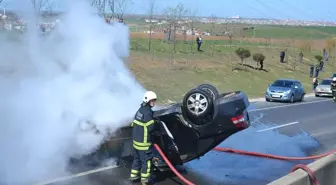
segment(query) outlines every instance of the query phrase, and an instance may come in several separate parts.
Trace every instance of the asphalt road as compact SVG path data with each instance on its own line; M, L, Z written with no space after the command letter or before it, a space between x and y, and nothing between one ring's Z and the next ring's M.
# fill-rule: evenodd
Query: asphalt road
M250 138L256 137L259 135L277 131L284 135L293 136L302 130L317 140L320 145L319 150L314 152L322 152L330 150L335 146L336 132L336 126L335 122L336 118L336 110L335 112L336 103L332 103L331 98L323 98L307 97L304 102L291 104L289 103L262 102L252 103L249 111L253 126L261 123L268 126L249 133ZM74 178L70 181L66 181L66 184L81 185L91 184L92 185L111 185L124 184L123 181L129 176L129 170L125 168L119 168L80 177ZM253 179L253 177L244 176L244 182L239 182L235 181L222 183L215 183L209 179L213 178L200 173L189 172L188 174L183 174L187 179L197 184L224 184L237 185L241 184L260 185L265 184L270 180L266 178ZM162 185L172 185L183 184L175 177L170 177L165 174L165 178L161 177L161 181L155 184ZM285 175L285 172L280 170L277 174L271 174L275 177ZM214 158L205 158L200 160L217 160ZM264 166L256 166L254 170L258 170ZM213 163L220 163L220 161L210 161ZM276 138L274 135L274 143L277 143ZM239 167L235 167L234 170L240 170ZM245 159L243 158L239 158L239 162ZM60 183L54 183L57 184L64 184L64 182ZM284 150L288 150L288 148L284 148ZM263 174L263 176L267 176L267 174ZM232 168L230 166L226 168Z
M335 113L336 103L332 102L331 98L324 98L308 97L304 102L300 103L293 104L261 102L255 103L253 108L250 112L250 115L255 123L260 122L266 124L270 124L275 125L272 127L282 127L276 129L287 135L292 135L296 134L299 130L303 130L308 133L313 137L321 144L321 148L320 152L328 151L334 148L336 144L335 142L336 136L336 111Z

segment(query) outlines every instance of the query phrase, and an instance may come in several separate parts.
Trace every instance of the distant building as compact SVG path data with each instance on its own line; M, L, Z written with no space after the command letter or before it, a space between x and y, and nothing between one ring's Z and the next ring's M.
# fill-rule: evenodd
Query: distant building
M160 22L158 20L154 19L145 19L145 22L148 23L155 23Z

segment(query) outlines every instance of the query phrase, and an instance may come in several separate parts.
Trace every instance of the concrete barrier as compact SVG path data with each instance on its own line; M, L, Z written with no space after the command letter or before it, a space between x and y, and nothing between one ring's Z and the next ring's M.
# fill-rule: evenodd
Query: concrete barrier
M321 185L336 185L336 153L334 153L318 160L317 160L307 166L314 172L314 173L318 180L320 184ZM315 185L311 181L309 175L304 170L300 169L297 170L270 183L267 185Z

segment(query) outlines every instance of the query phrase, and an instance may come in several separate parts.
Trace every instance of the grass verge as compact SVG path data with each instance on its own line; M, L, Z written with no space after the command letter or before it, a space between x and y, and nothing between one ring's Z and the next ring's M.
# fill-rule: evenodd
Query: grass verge
M304 59L302 63L297 63L297 58L299 50L294 47L288 50L286 59L287 63L279 64L279 52L282 46L265 47L252 43L245 46L253 53L257 52L262 53L266 56L264 67L267 71L255 70L256 63L250 58L246 60L246 66L240 65L240 61L235 54L233 50L239 46L214 46L215 49L209 46L204 48L205 52L189 52L191 51L187 44L179 43L176 47L176 52L172 52L173 44L169 44L159 41L153 41L152 45L153 51L146 51L147 47L145 42L135 49L132 45L132 49L129 66L138 79L146 88L157 92L160 98L160 102L164 103L169 100L176 101L181 101L185 93L199 84L204 83L209 83L214 85L222 92L238 90L244 91L250 98L261 97L263 96L268 85L275 80L279 78L288 78L300 80L303 84L307 93L311 93L311 88L312 80L309 76L309 65L317 63L312 57L320 51L316 51L309 53L305 53ZM324 72L320 72L319 79L330 77L336 68L332 59L325 66Z

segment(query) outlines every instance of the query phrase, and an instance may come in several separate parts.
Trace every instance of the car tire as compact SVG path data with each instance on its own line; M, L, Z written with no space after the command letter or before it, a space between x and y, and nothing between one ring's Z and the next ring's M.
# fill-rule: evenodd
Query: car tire
M319 95L315 94L315 97L319 97Z
M270 99L266 98L265 97L266 102L270 102Z
M300 102L303 102L304 100L305 94L303 94L300 99Z
M204 118L212 114L213 112L213 99L211 95L209 95L209 93L204 90L197 88L189 91L184 97L182 105L182 109L191 120L196 121ZM202 108L200 108L200 105L203 105Z
M214 100L218 98L219 97L219 93L217 89L213 85L207 84L202 84L197 87L197 88L201 89L209 93L213 99Z
M294 103L294 95L291 95L289 102L292 103Z

